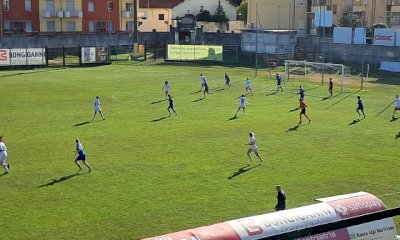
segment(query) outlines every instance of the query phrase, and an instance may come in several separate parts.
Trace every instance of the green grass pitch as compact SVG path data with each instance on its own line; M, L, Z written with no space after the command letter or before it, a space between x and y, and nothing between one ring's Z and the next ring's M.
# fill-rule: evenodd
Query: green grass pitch
M400 206L400 163L399 159L400 121L391 121L394 96L398 91L398 86L369 84L363 91L347 87L345 93L339 94L337 87L334 98L323 100L328 94L327 87L316 83L294 80L283 86L286 92L274 94L275 81L262 72L253 82L254 96L248 96L249 104L244 115L241 111L237 119L229 120L238 108L238 96L245 91L245 78L254 76L253 69L176 64L117 64L101 67L0 71L0 132L4 137L8 150L11 173L0 177L0 239L137 239L272 211L276 201L275 184L281 184L287 195L289 208L312 204L315 198L361 191L367 191L381 198L389 208ZM255 132L259 149L266 162L264 166L256 167L237 175L248 162L246 154L249 130ZM76 175L77 169L74 162L74 138L80 138L94 172ZM298 104L298 84L304 85L311 124L295 128L298 121L298 111L292 111ZM162 87L165 80L170 80L178 116L166 118L167 101L161 101L164 97ZM100 96L106 120L90 122L92 115L92 103L96 95ZM204 73L214 94L201 101L199 73ZM366 119L353 123L358 117L356 110L356 95L361 95L366 109ZM224 85L223 74L226 70L230 74L233 85L229 90ZM400 227L398 217L395 224Z

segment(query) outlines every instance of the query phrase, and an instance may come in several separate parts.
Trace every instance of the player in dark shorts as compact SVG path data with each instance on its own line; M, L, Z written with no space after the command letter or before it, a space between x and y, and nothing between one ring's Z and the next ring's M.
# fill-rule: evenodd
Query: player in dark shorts
M300 98L299 101L299 107L301 110L299 116L300 121L299 121L298 125L300 125L302 122L302 115L304 115L308 120L310 124L311 120L307 115L306 112L306 109L308 106L305 102L303 98Z
M281 77L279 73L276 73L277 88L277 91L281 90L283 93L283 89L281 85Z
M213 93L209 92L209 87L207 82L204 82L204 91L203 94L205 99L206 97L206 92L207 94L211 94Z
M301 99L304 99L305 93L304 95L304 90L302 86L299 86L299 94Z
M334 96L333 95L333 80L331 77L329 80L329 89L328 90L330 94L330 97Z
M357 96L357 108L356 112L357 112L360 118L361 114L362 112L364 119L365 117L364 108L363 103L360 96Z
M169 110L172 110L175 114L177 117L177 114L175 110L174 109L174 101L173 97L169 94L168 93L168 97L169 107L168 105L167 110L169 113L169 118L171 115L171 111Z
M86 160L86 154L83 149L82 144L81 144L79 139L76 139L76 154L78 155L75 160L75 163L78 167L80 172L82 169L82 168L79 163L79 161L82 161L84 165L88 168L88 172L91 172L92 170L91 166L89 164Z
M230 79L229 75L225 72L224 79L225 77L225 83L230 89L231 84L230 86Z

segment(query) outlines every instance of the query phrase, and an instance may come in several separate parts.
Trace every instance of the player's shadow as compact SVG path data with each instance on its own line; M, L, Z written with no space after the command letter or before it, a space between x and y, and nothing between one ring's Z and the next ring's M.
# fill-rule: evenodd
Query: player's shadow
M236 172L232 173L232 175L226 178L229 179L230 179L230 180L235 178L236 177L240 176L240 175L245 173L262 165L260 164L253 166L247 165L238 169Z
M205 99L205 97L204 97L197 99L193 101L194 103L197 102L201 101Z
M52 181L46 184L40 185L39 188L51 186L56 184L59 183L63 182L72 178L80 175L79 173L76 173L68 175L62 177L58 179L52 179Z
M265 95L267 96L271 96L276 95L278 91L275 91L273 92Z
M237 119L240 117L237 117L236 115L232 117L227 120L228 121L232 121Z
M151 104L157 104L165 101L168 99L163 99L161 100L152 102Z
M222 88L221 89L217 89L214 91L218 92L226 90L224 89L226 88Z
M168 116L163 116L165 117L161 117L150 121L151 122L158 122L163 120L169 118Z
M300 124L298 124L293 127L289 128L286 132L292 132L296 131L300 128Z
M398 117L392 117L392 120L391 118L390 122L394 122L398 120L400 118Z
M200 90L195 92L189 93L192 94L196 94L201 92L203 90Z
M396 139L400 138L400 132L396 134L395 139Z
M73 126L73 127L77 127L88 124L93 123L93 121L86 121L84 122L78 123L74 125Z
M361 122L362 119L356 119L354 120L350 123L348 124L349 126L359 124L357 123Z
M293 112L299 110L299 107L297 107L295 108L290 110L290 112Z
M331 98L331 96L328 96L321 99L321 101L323 101L327 100Z

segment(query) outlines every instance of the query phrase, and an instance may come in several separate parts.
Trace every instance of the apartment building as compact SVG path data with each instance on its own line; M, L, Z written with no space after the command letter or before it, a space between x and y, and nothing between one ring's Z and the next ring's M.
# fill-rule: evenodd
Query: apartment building
M59 32L82 32L82 18L83 20L82 4L81 0L39 0L39 12L40 32L46 32L50 33Z
M0 0L0 19L1 17L0 31L1 35L6 34L19 34L36 32L40 32L39 15L39 5L37 0Z
M366 27L371 26L376 23L384 23L393 28L400 28L400 0L282 0L278 1L272 0L248 0L248 20L249 28L273 29L293 29L297 30L301 33L316 34L317 32L314 21L316 12L321 12L332 11L333 15L333 26L342 26L347 22L344 20L355 18L359 21L351 23L360 27L364 26Z
M306 4L305 0L278 0L280 1L272 0L248 0L248 14L247 21L249 25L249 28L258 28L270 30L285 30L294 29L305 33L307 25L307 13Z

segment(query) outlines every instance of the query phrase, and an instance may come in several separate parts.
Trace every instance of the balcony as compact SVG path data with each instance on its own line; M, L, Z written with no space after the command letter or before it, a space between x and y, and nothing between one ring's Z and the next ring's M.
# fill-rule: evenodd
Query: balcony
M42 16L45 18L56 18L60 16L61 14L61 18L63 16L63 12L61 11L50 10L46 10L42 12Z
M129 11L122 11L122 17L127 18L133 18L133 12Z
M365 12L365 6L353 6L353 10L352 8L353 12Z
M389 9L388 7L388 12L400 12L400 6L396 6L395 5L391 6L387 6L391 8Z
M64 18L82 18L83 16L83 15L82 11L64 11Z

